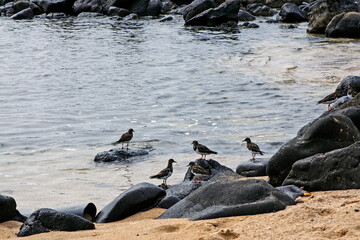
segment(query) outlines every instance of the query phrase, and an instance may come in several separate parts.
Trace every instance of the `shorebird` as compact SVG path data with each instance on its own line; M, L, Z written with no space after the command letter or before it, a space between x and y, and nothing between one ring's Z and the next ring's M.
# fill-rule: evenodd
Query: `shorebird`
M258 145L252 142L251 142L250 138L246 138L242 141L246 141L247 143L247 147L251 152L252 150L252 158L250 160L254 161L255 160L255 156L258 152L261 155L263 155L263 153L260 149Z
M177 162L173 159L170 159L169 158L167 167L162 170L157 174L149 177L152 179L155 178L159 179L163 179L163 185L164 183L166 187L168 186L166 182L167 179L171 176L173 172L173 168L172 164Z
M187 165L190 169L190 170L195 176L196 177L193 182L196 183L199 177L200 181L199 184L202 180L201 176L209 176L211 175L210 171L209 171L205 169L201 166L195 163L196 162L191 162Z
M328 104L328 110L331 111L332 109L331 104L335 102L337 99L337 93L335 92L333 93L332 93L323 98L322 100L318 101L318 104L322 103L324 104Z
M127 131L129 132L124 133L116 143L115 141L115 144L122 143L122 150L123 148L124 143L127 143L127 149L128 151L129 142L133 137L133 132L136 132L131 128Z
M331 109L329 111L340 107L342 105L351 100L356 94L353 90L350 89L347 93L347 95L336 99L336 101L331 105Z
M217 152L211 150L205 146L201 144L198 143L198 141L193 141L192 143L194 151L201 155L201 158L196 160L205 160L206 156L206 155L213 154L217 154Z

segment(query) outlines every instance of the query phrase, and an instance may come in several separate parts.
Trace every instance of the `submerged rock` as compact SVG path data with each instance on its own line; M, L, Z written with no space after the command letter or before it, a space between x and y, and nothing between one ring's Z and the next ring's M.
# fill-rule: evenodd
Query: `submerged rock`
M234 216L258 214L283 210L288 205L294 205L295 203L290 197L274 188L263 180L253 179L241 180L238 174L232 173L225 173L216 176L191 194L174 205L162 214L158 219L177 218L190 218L190 220L198 220Z
M296 162L293 166L289 174L283 183L285 185L293 184L299 186L303 186L306 190L313 191L341 190L350 189L360 189L360 142L356 142L350 146L332 151L325 154L318 154Z
M127 150L119 148L115 148L108 151L105 151L97 154L94 159L95 162L112 162L116 161L119 162L126 161L130 158L134 157L143 156L149 154L146 150Z
M338 15L335 16L331 21L326 28L325 33L327 37L331 37L336 38L340 37L353 38L360 38L360 13L351 12L349 13L342 13Z

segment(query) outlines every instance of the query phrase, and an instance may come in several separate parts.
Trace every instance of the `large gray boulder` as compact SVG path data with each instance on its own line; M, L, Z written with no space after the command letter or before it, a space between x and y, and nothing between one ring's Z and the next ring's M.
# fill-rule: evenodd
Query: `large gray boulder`
M100 0L76 0L74 3L73 8L74 14L77 15L83 12L91 12L100 13L104 11L103 7Z
M260 3L253 3L255 4L251 4L246 7L246 10L250 13L255 16L273 16L275 13L275 11L268 6L265 5Z
M277 190L263 180L254 179L242 180L236 173L225 173L216 176L191 194L174 205L162 214L158 219L177 218L190 218L190 220L196 220L209 219L234 216L258 214L283 210L286 206L295 204L295 202L287 195Z
M41 233L48 232L51 230L60 231L74 231L81 230L96 229L93 223L79 216L72 214L58 212L52 209L43 208L36 211L31 214L21 227L20 232L16 235L19 237L23 237Z
M182 11L184 20L187 21L194 17L195 16L203 12L208 9L217 7L216 6L216 4L214 0L195 0L184 8Z
M11 220L15 219L14 218L17 214L18 213L16 209L16 202L14 198L8 196L0 195L0 223L3 222Z
M359 3L355 0L317 0L311 4L310 8L309 17L309 22L307 32L310 33L324 33L327 26L334 17L339 14L345 12L359 12Z
M149 154L146 150L127 150L119 148L115 148L108 151L105 151L97 154L94 159L95 162L128 162L130 158L138 157L143 156Z
M355 38L360 38L360 13L355 12L352 12L348 13L342 13L338 15L335 16L331 21L326 28L325 33L327 37L340 38L338 37Z
M147 210L157 205L166 195L165 190L159 187L149 183L140 183L130 188L121 194L115 199L104 207L99 213L96 218L96 223L103 223L117 221L123 219L136 213L142 211Z
M248 12L243 10L239 10L238 15L238 20L241 21L246 21L244 22L252 21L256 19L257 18Z
M33 10L29 7L29 8L23 10L11 16L12 19L17 20L28 19L32 19L34 16Z
M325 154L318 154L296 162L293 166L289 174L283 183L283 185L288 185L293 184L299 186L303 186L306 190L313 191L339 190L352 189L360 189L360 142L357 142L348 147L332 151Z
M16 13L17 13L25 9L30 8L31 3L29 2L31 1L16 1L18 2L14 2L13 6L15 14Z
M282 22L290 23L294 23L303 22L307 21L307 14L300 9L297 5L290 3L285 3L281 8L279 15L281 18Z
M350 118L342 114L337 114L336 112L320 118L316 120L311 124L299 131L299 135L294 138L281 147L272 157L269 161L266 172L269 177L269 183L275 186L280 186L290 171L293 164L297 161L314 155L318 153L325 153L335 149L346 147L360 140L360 133L359 131Z
M208 9L186 21L184 25L201 26L207 26L209 27L218 26L224 23L226 23L230 21L238 23L238 19L237 15L239 11L240 7L240 0L227 0L227 1L223 3L217 7Z

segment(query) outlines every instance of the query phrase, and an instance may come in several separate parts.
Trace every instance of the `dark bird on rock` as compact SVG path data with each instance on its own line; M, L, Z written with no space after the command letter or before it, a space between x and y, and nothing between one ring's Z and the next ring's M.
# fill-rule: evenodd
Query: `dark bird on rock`
M159 179L163 179L163 185L164 183L166 187L168 186L166 180L171 176L173 172L173 168L172 164L177 162L173 159L170 159L169 158L167 167L162 170L157 174L149 177L152 179L155 178Z
M127 131L129 132L124 133L116 143L115 141L115 144L122 143L122 150L123 148L124 143L128 144L127 145L127 149L128 151L129 142L133 137L133 132L136 132L131 128Z
M203 145L198 143L198 141L193 141L192 143L194 151L201 155L201 158L197 160L205 160L206 156L206 155L213 154L217 154L217 152L211 150L205 146Z
M242 141L246 141L247 143L247 147L252 153L252 158L250 160L254 161L255 160L255 156L258 152L261 155L263 155L263 153L260 149L258 145L252 142L251 142L250 138L246 138Z
M328 104L328 109L329 111L333 109L332 108L330 104L335 102L337 99L337 95L335 91L334 93L332 93L328 95L319 101L318 100L318 104Z
M187 166L189 167L191 172L195 175L194 183L196 183L198 179L200 180L199 184L202 180L201 176L210 176L211 174L212 173L201 166L197 164L194 162L190 162Z

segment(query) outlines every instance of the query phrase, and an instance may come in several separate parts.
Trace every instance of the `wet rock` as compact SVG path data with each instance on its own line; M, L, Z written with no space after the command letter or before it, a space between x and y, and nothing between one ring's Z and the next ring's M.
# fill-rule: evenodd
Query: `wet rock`
M30 7L33 11L34 16L35 15L39 15L44 13L44 11L37 5L33 3L32 4L31 2Z
M14 10L14 13L17 13L25 9L30 8L31 3L28 1L16 1L18 2L14 2L13 6Z
M287 3L282 6L280 11L279 16L281 16L282 21L288 23L295 23L307 21L307 17L306 13L301 10L300 9L297 5L291 3Z
M351 12L349 13L342 13L338 15L335 16L331 21L326 28L325 33L327 37L331 37L336 38L340 37L353 38L360 38L360 13Z
M212 174L209 176L204 176L202 179L202 181L206 181L210 179L216 175L221 173L228 172L234 172L233 170L227 167L212 159L208 159L210 160L198 160L194 161L194 162L202 167L206 170L207 170ZM193 181L195 177L191 172L189 167L184 177L184 181Z
M209 219L234 216L258 214L283 210L286 206L295 204L295 202L287 195L274 188L263 180L253 179L241 180L238 174L232 173L227 173L218 175L209 181L197 190L191 193L191 194L174 205L162 214L158 219L177 218L190 218L190 220L196 220Z
M325 154L318 154L302 160L298 161L293 165L291 170L284 182L283 185L293 184L299 186L303 186L306 190L313 191L339 190L352 189L360 189L360 142L356 142L350 146L332 151Z
M186 21L190 20L192 18L208 9L217 7L214 0L196 0L194 1L183 9L183 19Z
M207 26L211 27L220 25L224 23L231 22L238 22L238 18L237 16L240 6L240 0L229 0L215 8L208 9L201 13L193 17L185 22L185 25L200 26Z
M166 195L165 190L159 187L149 183L140 183L130 188L124 192L120 194L117 198L103 208L99 213L96 218L96 222L99 223L111 222L120 220L132 215L138 212L147 210L157 205Z
M259 24L246 22L242 24L241 27L244 28L258 28L261 26L257 25Z
M94 159L95 162L122 162L130 160L128 159L130 158L142 156L146 155L149 153L145 150L127 150L119 148L115 148L108 151L105 151L97 154Z
M243 10L240 10L238 13L238 19L239 21L243 21L247 22L248 21L252 21L256 19L257 18L248 12Z
M137 14L133 13L130 14L124 17L125 22L126 21L137 20L139 17Z
M260 3L255 3L247 6L247 11L253 15L256 16L272 16L277 12L275 11L269 7Z
M343 12L359 12L359 6L357 0L318 0L313 2L310 6L309 19L309 23L307 31L309 33L324 33L327 26L333 18L335 16Z
M172 3L173 1L176 5L180 6L183 5L187 5L193 2L195 0L172 0Z
M262 176L266 176L266 167L268 163L269 159L264 160L262 159L257 159L254 161L249 161L251 160L242 163L238 165L235 172L243 176L248 177Z
M117 7L111 6L108 10L107 14L110 15L116 15L122 17L124 17L132 13L128 10L123 8L119 8Z
M159 16L161 12L162 7L162 3L161 0L149 0L148 4L147 9L146 15L151 16Z
M32 9L30 8L26 8L28 9L25 9L11 16L11 18L15 20L30 19L34 18L34 14Z
M21 225L20 232L16 235L19 237L23 237L41 233L48 232L52 230L59 231L76 231L81 230L96 229L93 223L83 218L76 215L58 212L52 209L43 208L36 211L32 213L22 226Z
M182 199L184 198L197 189L203 185L207 181L197 182L195 183L191 181L185 181L181 183L169 186L169 187L166 191L166 195L167 197L174 196L180 199Z
M73 3L74 5L74 0L40 0L37 4L46 14L51 13L64 13L71 14L73 13L72 9Z
M276 189L286 194L295 201L298 197L306 196L305 195L306 191L294 185L286 185L288 186L284 186L276 187Z
M76 0L74 3L73 8L74 14L78 15L79 14L83 12L92 12L99 13L103 11L103 8L100 0Z
M181 200L181 199L175 196L166 196L166 197L162 199L158 205L155 207L159 208L162 208L167 209L174 205Z
M85 219L93 222L95 219L97 211L95 204L91 203L87 203L85 204L70 206L55 208L56 211L60 212L73 214L84 218Z
M173 16L166 16L162 18L158 21L161 22L171 21L175 18Z
M302 4L303 2L303 0L266 0L265 3L268 6L272 8L281 8L284 4L289 3L290 3L294 4L298 6Z
M266 172L269 177L269 183L275 186L280 186L290 171L293 164L297 161L316 154L319 153L325 153L335 149L346 147L352 144L360 139L360 133L350 118L344 115L335 113L324 117L319 118L299 131L299 135L294 138L281 147L273 156L269 161Z
M18 213L16 209L16 202L14 198L8 196L0 195L0 223L14 219L14 218L17 214Z
M78 14L77 17L80 18L91 18L97 17L101 17L105 16L101 13L95 12L82 12Z

